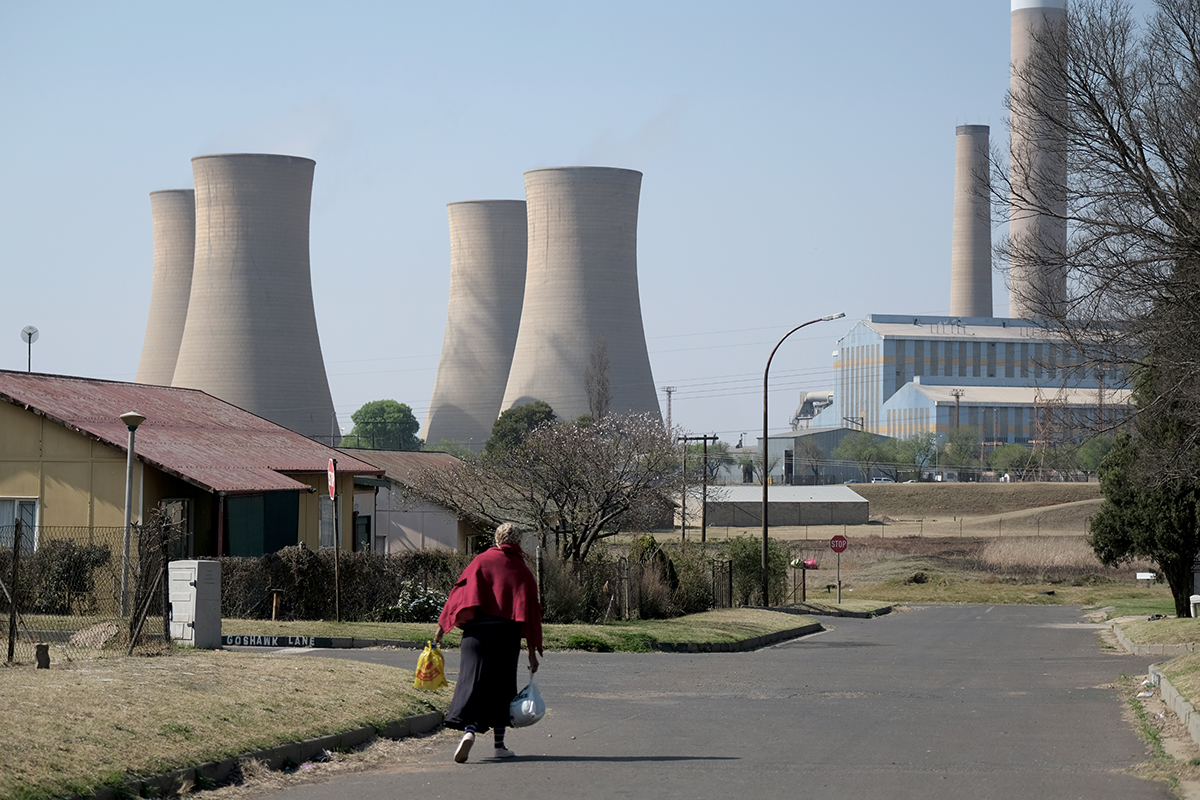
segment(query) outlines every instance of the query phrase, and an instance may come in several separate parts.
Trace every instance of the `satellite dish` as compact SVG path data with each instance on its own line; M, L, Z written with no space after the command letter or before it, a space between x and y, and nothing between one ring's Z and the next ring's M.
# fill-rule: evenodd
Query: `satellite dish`
M22 329L21 334L21 338L25 343L30 344L37 341L39 334L38 329L31 325Z

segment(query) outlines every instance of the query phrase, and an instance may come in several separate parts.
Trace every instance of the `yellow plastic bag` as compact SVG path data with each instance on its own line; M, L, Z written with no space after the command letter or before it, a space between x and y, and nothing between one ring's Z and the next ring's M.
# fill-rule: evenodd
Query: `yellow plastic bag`
M444 672L444 659L439 646L433 645L431 641L427 641L427 645L419 658L415 674L414 688L430 690L435 690L448 685Z

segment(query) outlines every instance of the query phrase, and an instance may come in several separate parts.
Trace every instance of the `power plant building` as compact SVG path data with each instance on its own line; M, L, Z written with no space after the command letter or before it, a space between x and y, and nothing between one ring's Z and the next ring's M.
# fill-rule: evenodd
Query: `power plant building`
M451 441L477 451L481 450L501 409L521 320L527 257L527 231L526 202L515 200L486 200L448 203L451 275L447 321L439 367L424 429L426 442L433 445Z
M171 385L199 389L296 432L329 444L337 444L338 428L322 354L314 310L309 257L309 215L315 162L307 158L262 154L201 155L192 159L195 187L196 230L194 264L186 320Z
M190 189L154 191L150 195L153 236L153 272L151 298L148 322L136 379L138 383L170 386L173 378L187 314L192 279L195 242L195 191Z
M961 426L977 427L988 444L1029 443L1044 437L1045 426L1051 422L1078 430L1102 416L1114 420L1122 419L1129 392L1114 375L1107 384L1066 343L1054 340L1031 321L999 318L962 318L873 314L856 324L840 341L834 355L836 386L832 404L813 417L811 428L853 428L903 439L925 431L945 436Z
M532 170L525 173L528 232L528 257L521 321L501 410L541 400L549 404L560 419L573 419L598 409L620 414L643 413L661 416L646 345L640 305L637 269L637 217L642 173L632 170L597 167L562 167Z

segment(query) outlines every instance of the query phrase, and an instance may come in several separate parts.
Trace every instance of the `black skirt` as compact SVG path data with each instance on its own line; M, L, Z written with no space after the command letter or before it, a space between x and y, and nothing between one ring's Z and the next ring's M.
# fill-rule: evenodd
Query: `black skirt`
M454 695L445 720L446 727L461 730L473 722L478 733L495 727L508 727L510 718L509 705L517 693L517 667L521 648L522 624L517 622L487 617L467 624L463 628L459 671Z

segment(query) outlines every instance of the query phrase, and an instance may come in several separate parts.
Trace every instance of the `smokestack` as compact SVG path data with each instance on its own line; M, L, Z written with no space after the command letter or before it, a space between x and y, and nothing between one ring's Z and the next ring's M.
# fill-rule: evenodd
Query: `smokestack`
M139 383L169 386L172 382L187 314L192 279L195 242L195 192L190 189L157 191L150 194L153 233L153 271L150 309L140 362L135 380Z
M433 445L447 440L479 450L489 437L501 407L520 324L525 285L527 250L526 202L517 200L489 200L448 203L451 278L447 322L437 377L424 429L426 442Z
M607 410L615 414L646 413L661 417L645 341L638 288L636 245L638 203L642 173L632 170L595 167L559 167L525 172L529 254L521 321L502 410L540 400L549 403L560 419L573 419L590 412L589 386L597 387L596 378L607 378Z
M309 214L315 162L307 158L262 154L225 154L193 157L196 209L196 250L188 311L172 385L199 389L292 430L326 443L338 441L337 424L322 355L313 304L309 251Z
M950 314L957 317L991 317L993 312L991 273L991 235L989 197L989 127L981 125L965 125L956 127L956 147L950 296Z
M1038 318L1066 298L1066 286L1061 260L1066 250L1066 161L1064 148L1043 114L1035 114L1024 99L1033 96L1043 108L1049 104L1056 113L1065 113L1065 95L1052 73L1040 70L1034 75L1029 68L1049 56L1040 51L1036 40L1058 30L1064 34L1067 23L1067 0L1012 0L1011 23L1011 46L1012 72L1010 86L1012 105L1010 140L1010 181L1015 201L1009 224L1010 250L1010 317Z

